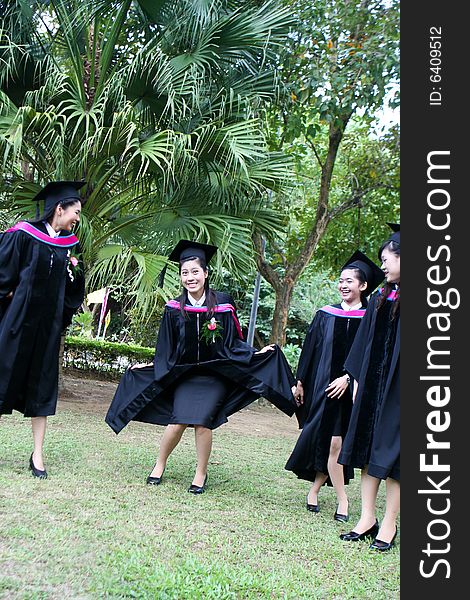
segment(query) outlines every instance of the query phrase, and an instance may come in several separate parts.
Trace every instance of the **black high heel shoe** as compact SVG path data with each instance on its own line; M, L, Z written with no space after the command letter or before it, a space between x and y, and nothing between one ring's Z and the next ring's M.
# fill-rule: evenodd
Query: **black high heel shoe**
M395 533L395 534L390 542L385 542L376 538L374 540L370 546L369 547L370 549L382 552L389 551L394 545L395 539L397 535L397 527Z
M45 479L49 476L48 475L46 470L40 470L35 467L33 460L33 453L32 453L29 460L29 468L32 472L32 475L37 478L41 479Z
M146 480L146 484L151 485L160 485L162 481L163 476L165 469L164 469L160 477L156 477L148 476Z
M201 494L205 492L205 488L207 483L207 478L208 478L207 474L206 474L203 485L202 486L198 486L194 484L191 484L188 489L188 492L195 494Z
M348 522L349 520L349 515L347 514L342 514L337 512L339 505L338 505L336 510L334 514L334 520L341 522Z
M307 499L306 506L307 510L311 512L317 513L321 510L320 509L318 504L309 504L308 499L308 493L307 495Z
M375 538L378 532L379 528L379 524L377 518L374 525L363 533L358 533L354 531L351 531L347 533L340 534L340 539L344 541L363 541L368 537Z

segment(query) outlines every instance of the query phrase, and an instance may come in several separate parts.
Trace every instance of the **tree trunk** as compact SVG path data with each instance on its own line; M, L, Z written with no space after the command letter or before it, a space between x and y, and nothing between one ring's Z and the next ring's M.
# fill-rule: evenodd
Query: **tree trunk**
M254 337L255 347L257 346L260 350L265 344L264 342L257 330L255 328Z
M281 286L275 290L276 296L274 311L271 334L270 343L275 343L282 347L286 344L286 332L290 306L295 282L292 280L286 280L284 279Z
M352 114L350 114L344 117L340 125L331 125L329 132L329 143L326 158L321 170L321 180L315 221L295 259L289 263L285 255L278 249L281 258L284 266L284 277L280 276L274 265L267 262L260 235L255 233L253 237L254 246L257 253L256 259L260 273L268 281L275 291L276 297L270 342L275 343L282 347L286 342L286 332L289 310L295 285L312 258L320 241L324 235L331 219L353 206L353 202L348 202L333 211L329 211L329 200L332 176L339 146L342 140L346 126Z

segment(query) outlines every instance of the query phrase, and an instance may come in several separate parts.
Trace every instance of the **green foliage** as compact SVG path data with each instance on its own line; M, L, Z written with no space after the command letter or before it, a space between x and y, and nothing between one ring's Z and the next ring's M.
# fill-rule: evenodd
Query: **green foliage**
M368 0L361 2L350 2L342 0L318 0L312 3L308 0L285 0L285 4L293 11L296 17L296 24L287 41L280 59L285 89L283 100L283 113L289 117L284 123L284 140L289 143L302 135L311 140L316 139L321 124L325 123L336 128L346 124L349 117L362 108L370 117L382 105L392 82L396 84L399 74L399 4L397 0Z
M2 232L14 224L14 219L5 211L0 209L0 232Z
M354 250L375 248L387 231L385 221L398 215L399 163L398 147L384 136L378 137L374 121L377 112L388 100L392 90L396 90L399 74L399 6L397 0L367 0L363 2L347 2L343 0L285 0L297 19L279 56L280 92L264 111L271 149L283 151L295 160L296 176L288 192L280 191L272 195L272 207L290 215L282 236L267 235L267 260L258 259L259 270L276 291L276 303L272 324L271 340L281 344L285 342L292 291L309 262L315 261L319 269L337 269ZM255 244L259 250L261 236L255 236ZM397 101L397 93L391 102Z
M345 135L336 167L344 181L350 180L354 182L354 188L361 196L360 202L357 206L331 222L315 254L315 263L326 268L339 269L354 249L359 248L378 264L377 253L381 243L389 236L390 230L386 222L400 222L400 155L399 128L395 127L377 137L370 135L364 124L355 122L350 132Z
M283 346L283 350L290 345L301 347L308 328L316 311L326 304L337 303L339 299L337 287L338 274L328 271L320 271L313 262L306 270L296 286L290 307L286 335L287 344ZM275 302L275 292L263 278L260 285L260 293L256 324L256 332L260 340L257 346L262 346L268 343L271 331ZM248 326L253 296L253 291L245 295L243 291L239 289L240 299L237 303L241 324ZM235 292L235 299L238 300L238 294Z
M65 341L64 360L63 365L89 373L94 373L113 378L118 378L131 363L148 363L153 361L155 349L131 344L118 343L75 336L67 336Z
M288 343L283 346L283 352L291 368L295 374L297 367L301 352L301 348L294 344Z
M91 339L93 334L93 317L91 311L83 311L85 312L76 313L73 318L71 325L71 331L72 335L86 338Z
M52 3L8 2L0 20L0 168L0 210L8 210L8 221L32 214L31 196L49 179L86 179L85 204L78 234L85 251L86 273L90 290L106 286L122 291L118 318L113 317L109 333L116 339L144 339L149 344L164 301L178 292L179 284L175 265L169 265L163 289L158 286L158 277L175 242L183 237L214 243L221 249L213 263L215 287L221 288L228 272L232 286L246 290L255 269L252 241L254 233L267 237L270 262L281 281L276 293L297 280L311 259L318 270L335 269L358 245L372 257L387 231L386 220L398 220L399 159L397 131L380 137L372 134L375 111L383 105L392 85L397 89L399 19L398 0L354 2L339 0L290 0L245 2L186 0L84 0L58 0ZM273 312L270 295L260 313L259 337L267 340L280 310ZM308 318L298 319L295 294L287 341L299 344Z
M400 204L400 166L399 129L395 128L378 136L372 135L368 121L363 118L354 118L344 135L337 155L329 192L329 206L332 217L314 253L314 261L318 269L338 269L353 251L358 248L375 258L377 249L388 234L387 222L399 222ZM297 259L316 224L319 192L322 170L313 149L303 138L290 144L288 150L295 156L297 176L297 181L288 194L276 194L273 205L280 210L289 212L290 218L283 237L276 239L279 257L274 255L275 245L271 244L272 259L282 264L281 255L291 264ZM317 152L326 152L324 145L328 136L328 127L322 125L316 145ZM339 209L342 205L349 205L345 211Z
M399 11L397 1L346 2L342 0L320 0L314 3L303 0L285 0L297 18L280 58L280 74L283 86L277 101L270 104L266 114L271 148L282 149L295 160L297 179L294 190L274 196L275 206L289 213L290 218L282 251L290 264L297 259L319 218L318 207L323 205L328 217L328 228L315 255L320 267L338 269L343 259L359 246L367 250L378 245L387 229L385 221L397 218L399 210L399 154L398 129L378 135L374 131L376 112L386 102L397 103L399 68ZM395 96L387 100L390 89L395 90Z
M32 198L42 184L51 179L86 179L85 204L78 233L84 252L90 288L128 284L130 299L140 318L149 316L177 287L175 273L170 267L163 291L157 283L169 249L182 237L214 243L221 248L215 268L227 267L236 278L254 266L250 248L252 229L280 231L284 217L266 206L266 191L281 188L290 170L290 160L280 153L268 151L259 116L259 107L275 93L274 73L270 64L288 32L289 10L272 2L247 2L242 10L230 1L170 0L155 3L125 0L58 0L52 3L10 3L0 22L0 154L2 162L0 185L1 206L17 217L32 216Z

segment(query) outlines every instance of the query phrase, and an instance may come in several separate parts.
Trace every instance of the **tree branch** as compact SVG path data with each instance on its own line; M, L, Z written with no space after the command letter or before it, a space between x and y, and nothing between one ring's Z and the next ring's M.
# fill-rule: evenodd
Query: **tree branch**
M281 279L275 270L265 259L265 255L263 249L262 238L259 233L255 232L252 237L254 246L256 253L256 260L258 267L258 269L261 274L271 285L276 291L280 289L282 284Z
M324 162L323 164L318 154L316 147L312 141L306 136L305 137L305 138L310 147L314 153L318 163L321 169L325 168L324 167Z

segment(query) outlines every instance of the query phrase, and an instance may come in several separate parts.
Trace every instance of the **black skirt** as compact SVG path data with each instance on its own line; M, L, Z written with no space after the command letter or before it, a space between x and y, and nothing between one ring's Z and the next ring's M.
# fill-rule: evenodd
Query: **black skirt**
M345 429L344 422L348 422L350 414L349 403L341 398L337 399L328 399L329 402L338 401L334 404L336 404L336 415L334 418L331 434L332 437L337 436L342 437L344 433ZM346 412L347 416L344 416Z
M210 429L214 429L214 421L228 395L229 389L228 382L222 377L203 369L193 368L185 378L177 383L171 392L173 396L173 408L170 424L178 424L199 425Z

